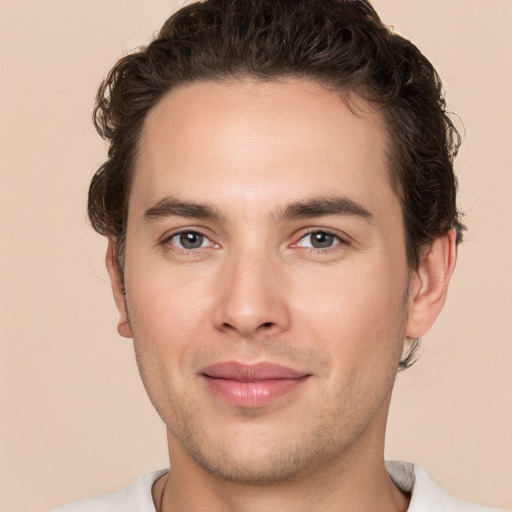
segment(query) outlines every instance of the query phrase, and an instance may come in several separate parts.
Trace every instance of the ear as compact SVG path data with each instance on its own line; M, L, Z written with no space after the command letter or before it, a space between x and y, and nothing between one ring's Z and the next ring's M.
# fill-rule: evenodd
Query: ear
M456 233L453 228L449 233L434 240L422 257L418 268L413 272L409 297L408 318L406 330L406 336L410 338L420 338L430 329L440 313L446 298L449 281L455 266L457 254L456 243Z
M117 330L120 335L126 338L132 338L133 334L129 323L124 286L123 277L119 268L115 260L115 240L109 239L106 255L106 265L110 278L115 303L119 313L119 320Z

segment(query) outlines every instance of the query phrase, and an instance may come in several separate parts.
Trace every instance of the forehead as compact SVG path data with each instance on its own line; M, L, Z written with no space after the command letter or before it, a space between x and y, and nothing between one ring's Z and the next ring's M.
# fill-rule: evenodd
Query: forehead
M355 94L341 96L310 81L292 79L272 82L239 81L194 83L172 90L148 113L140 140L130 202L143 209L166 194L229 205L236 201L255 208L267 207L271 201L284 203L318 195L339 194L351 196L364 205L383 195L393 196L388 177L386 153L386 137L381 114Z

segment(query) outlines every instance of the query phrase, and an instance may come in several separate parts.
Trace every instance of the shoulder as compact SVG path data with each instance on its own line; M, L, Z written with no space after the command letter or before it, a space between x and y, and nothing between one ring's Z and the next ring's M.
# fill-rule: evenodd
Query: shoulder
M88 498L57 507L48 512L125 512L129 510L136 512L155 512L151 492L153 483L161 476L167 472L167 469L139 476L136 480L126 487L104 494Z
M506 512L495 508L490 508L458 499L452 496L439 486L430 476L425 469L417 465L405 462L393 462L386 462L386 468L391 478L398 487L406 492L411 492L411 500L408 512L430 512L434 510L437 512Z

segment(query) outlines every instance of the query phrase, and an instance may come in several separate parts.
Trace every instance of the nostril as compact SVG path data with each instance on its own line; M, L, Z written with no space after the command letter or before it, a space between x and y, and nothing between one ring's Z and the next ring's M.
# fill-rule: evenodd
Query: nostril
M263 327L265 328L269 328L273 326L273 323L271 322L265 322L267 323L263 323L262 326Z

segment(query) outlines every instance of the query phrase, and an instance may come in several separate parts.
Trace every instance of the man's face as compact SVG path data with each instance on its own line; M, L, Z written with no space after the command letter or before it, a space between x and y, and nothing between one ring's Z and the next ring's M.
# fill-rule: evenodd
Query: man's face
M277 481L349 459L351 453L370 454L381 449L389 401L407 325L409 273L407 267L400 204L390 185L385 154L385 137L379 113L355 95L350 110L338 96L312 83L290 80L258 84L253 82L197 83L172 91L152 109L145 121L129 204L125 272L126 303L129 322L123 332L133 333L138 364L149 395L168 428L171 453L179 460L192 460L215 475L234 480L255 483Z

